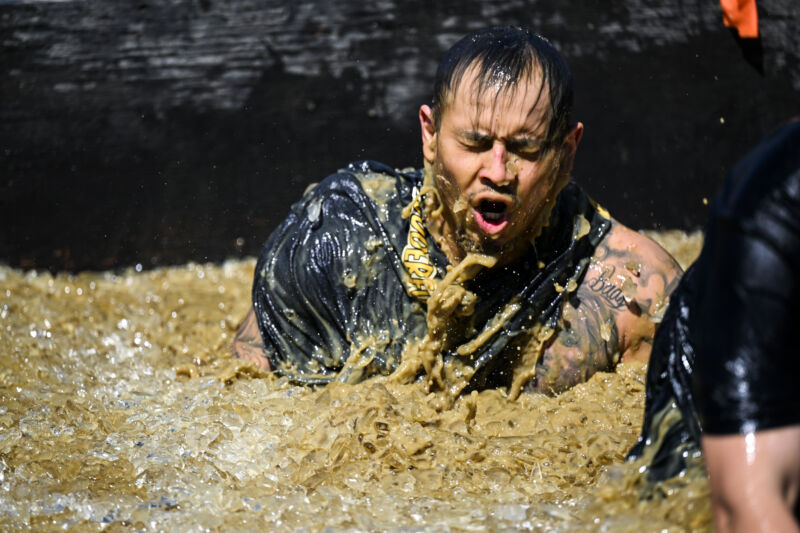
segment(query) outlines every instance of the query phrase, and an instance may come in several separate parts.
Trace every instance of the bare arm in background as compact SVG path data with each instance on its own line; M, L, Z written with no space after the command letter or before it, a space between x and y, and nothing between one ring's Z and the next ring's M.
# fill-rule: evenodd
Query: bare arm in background
M786 427L761 431L745 435L702 436L702 446L709 474L712 505L716 529L719 533L800 532L793 513L800 486L800 424Z
M258 325L254 311L251 307L239 328L233 342L232 349L233 356L239 358L255 362L260 369L267 371L271 370L271 366L266 356L266 350Z

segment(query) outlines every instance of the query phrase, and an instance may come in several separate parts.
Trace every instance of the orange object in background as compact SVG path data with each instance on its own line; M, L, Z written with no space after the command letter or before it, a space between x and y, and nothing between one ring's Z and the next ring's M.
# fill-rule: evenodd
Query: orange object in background
M735 28L740 38L758 38L758 17L755 0L720 0L720 4L723 12L723 22L725 26Z

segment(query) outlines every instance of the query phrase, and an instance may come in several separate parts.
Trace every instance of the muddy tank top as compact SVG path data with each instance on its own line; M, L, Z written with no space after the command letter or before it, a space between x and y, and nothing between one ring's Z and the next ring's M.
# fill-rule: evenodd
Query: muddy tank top
M266 241L256 266L252 293L253 305L271 365L275 371L299 383L319 385L334 381L356 382L377 374L386 375L396 369L408 345L424 338L426 331L426 302L431 284L425 280L438 280L447 273L448 261L426 230L418 200L423 181L422 170L396 170L374 161L356 162L312 187L290 210L290 214ZM480 337L480 346L467 356L451 351L445 357L466 357L475 374L470 376L470 388L508 384L517 355L513 344L535 321L555 327L566 295L561 288L571 279L580 280L595 249L611 223L576 185L570 183L559 195L548 225L525 256L501 268L486 269L464 285L477 296L473 314L464 320L461 343ZM492 319L505 309L502 327L492 327ZM519 302L512 314L507 312L511 300Z

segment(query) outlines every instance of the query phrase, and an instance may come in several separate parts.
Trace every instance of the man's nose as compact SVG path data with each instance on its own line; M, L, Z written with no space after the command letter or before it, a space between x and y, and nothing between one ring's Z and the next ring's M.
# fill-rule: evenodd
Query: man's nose
M495 142L491 150L488 155L488 159L481 176L485 180L489 181L497 187L504 187L510 184L516 177L516 173L512 167L514 166L509 164L509 154L505 146L499 142Z

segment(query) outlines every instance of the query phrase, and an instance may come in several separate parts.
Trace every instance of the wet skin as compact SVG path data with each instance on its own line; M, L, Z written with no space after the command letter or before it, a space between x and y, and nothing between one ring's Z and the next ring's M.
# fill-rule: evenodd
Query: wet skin
M799 532L800 528L793 515L800 487L800 424L745 434L727 435L703 435L702 440L703 453L707 465L716 530L722 533L757 532Z
M545 136L548 118L548 94L536 72L510 89L475 91L475 72L469 69L444 106L438 131L431 107L422 105L419 112L424 157L434 170L434 183L444 209L440 218L427 220L428 228L454 265L470 252L481 252L497 256L501 265L520 256L539 233L550 212L557 195L568 182L574 156L583 131L582 123L574 124L561 142L549 146ZM549 393L559 392L585 380L598 370L611 370L619 360L648 360L656 325L653 317L662 311L682 272L675 260L653 241L613 220L611 229L596 250L589 269L566 306L558 329L548 342L528 388Z
M267 357L266 349L259 329L255 313L252 306L240 325L234 339L232 347L232 353L235 357L254 362L259 369L267 371L271 371L271 366Z
M427 219L428 228L454 265L470 251L498 256L500 264L507 263L522 254L530 245L530 240L539 233L551 210L558 192L567 184L573 157L583 131L583 124L577 123L558 146L550 148L546 136L548 121L548 97L537 76L506 88L476 91L474 69L469 69L443 108L438 131L430 106L422 105L419 112L424 157L433 167L434 181L443 209L442 218Z
M656 243L612 220L612 228L597 248L584 278L565 306L559 327L547 346L537 366L536 379L528 388L549 393L559 392L584 381L595 372L612 370L618 361L648 361L659 315L663 312L669 295L677 285L682 271L673 258Z
M424 157L434 173L434 184L443 208L441 217L426 217L426 227L454 266L472 251L497 256L499 265L512 261L526 251L548 217L556 197L568 181L575 152L584 129L581 123L573 125L564 139L554 145L547 143L548 97L535 73L530 79L520 81L514 91L490 89L478 94L473 89L474 72L468 71L443 109L438 131L430 106L422 105L419 112ZM599 370L611 370L619 360L647 360L656 326L654 318L664 306L682 271L672 257L653 241L612 220L612 226L596 250L584 278L568 299L562 320L537 362L536 377L528 382L528 389L555 394L583 381ZM252 308L240 327L233 345L233 355L255 362L262 370L270 368Z

